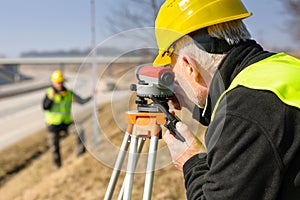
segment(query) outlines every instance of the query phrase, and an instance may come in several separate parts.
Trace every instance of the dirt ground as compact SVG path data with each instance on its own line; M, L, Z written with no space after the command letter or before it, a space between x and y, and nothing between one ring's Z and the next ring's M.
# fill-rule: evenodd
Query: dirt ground
M67 200L71 199L94 200L103 199L112 173L112 168L105 165L98 160L89 152L79 157L75 156L75 135L70 135L66 137L61 141L63 166L54 172L51 160L51 155L48 147L46 138L47 134L46 130L42 130L41 132L37 133L6 149L0 152L0 200L45 200L60 199ZM171 163L155 172L152 195L152 199L176 200L181 199L186 199L185 194L182 172L178 171ZM99 111L102 116L106 116L106 120L102 126L110 126L110 132L114 141L119 145L123 138L121 134L123 134L117 126L112 124L114 120L111 115L109 106L99 106ZM142 195L144 186L144 174L136 174L132 194L132 199L142 199ZM123 181L124 173L121 173L113 199L117 199L118 192Z
M88 147L88 152L77 158L75 152L76 134L70 134L61 140L62 167L55 171L52 164L51 155L47 142L47 133L46 129L40 131L1 151L0 152L0 200L86 200L103 199L112 173L113 165L109 165L97 157L98 153L105 156L108 161L115 163L116 155L111 154L111 147L120 147L123 139L125 130L121 130L120 126L126 126L124 112L136 108L135 100L137 96L133 95L129 99L112 102L98 106L98 121L100 128L106 133L105 138L99 138L100 141L104 139L109 140L111 146L105 146L104 142L100 142L98 150ZM152 194L152 199L157 200L177 200L186 199L183 176L181 171L177 170L172 164L168 151L166 151L168 155L158 158L156 165L162 165L155 172ZM137 200L142 199L145 176L144 172L135 174L132 192L132 199ZM75 121L79 120L86 132L91 134L93 129L93 119L86 113L80 113L78 120L75 115ZM132 76L128 73L117 81L117 88L122 89L122 85L127 85L133 81ZM121 187L123 182L124 172L121 173L112 199L117 199ZM190 125L195 124L191 118L186 117L188 114L183 111L176 113L179 117L185 116L185 123ZM129 69L116 67L113 71L115 77L121 77L118 73L122 74ZM203 133L203 127L196 127L191 128L199 134ZM167 149L163 141L159 139L158 149L164 148ZM147 139L144 147L142 153L149 148L149 139ZM168 162L161 164L159 159L167 160ZM127 160L123 163L126 164Z
M70 135L63 138L61 143L63 166L57 170L53 170L49 148L47 144L47 130L42 130L5 149L0 152L0 200L84 200L95 200L103 199L112 173L112 168L104 164L94 157L90 151L80 157L76 157L75 152L75 135ZM178 171L170 162L170 164L155 171L154 181L152 195L152 199L159 200L177 200L186 199L185 194L182 172ZM106 105L99 106L99 113L103 118L101 126L106 128L110 135L106 136L117 146L121 144L123 132L116 126L114 117L123 117L123 115L113 116L110 107ZM142 199L142 195L144 186L144 174L136 174L132 194L132 199L137 200ZM117 199L118 192L121 186L124 175L122 172L113 199ZM300 53L295 51L294 56L300 57ZM91 129L90 124L84 128ZM115 157L111 157L110 160L115 160ZM104 153L110 150L107 148Z

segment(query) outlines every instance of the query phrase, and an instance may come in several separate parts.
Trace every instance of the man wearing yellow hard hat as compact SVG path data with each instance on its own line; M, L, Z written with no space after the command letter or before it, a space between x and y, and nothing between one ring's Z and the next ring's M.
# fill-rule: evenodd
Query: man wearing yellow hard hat
M84 99L82 98L71 90L65 87L64 83L65 79L63 73L59 70L55 70L52 74L51 78L52 86L46 90L46 94L43 100L43 108L46 112L45 113L45 119L49 133L48 138L49 145L52 153L53 161L55 169L60 168L62 164L61 158L60 147L60 132L66 132L67 134L70 127L73 123L71 112L73 97L75 101L81 104L87 103L92 98L90 97ZM76 130L78 130L77 145L77 154L78 156L85 152L84 141L84 132L80 125L76 123ZM75 128L73 126L73 131Z
M207 127L204 142L194 136L186 125L182 122L176 123L176 128L185 138L187 142L178 141L168 130L164 135L164 139L168 146L175 166L183 172L185 183L187 199L226 199L230 200L279 199L293 200L300 199L300 86L299 82L300 72L300 61L295 58L284 53L273 53L264 50L251 36L242 20L251 16L240 0L167 0L161 7L156 19L155 27L157 43L159 49L158 54L153 64L158 67L163 66L169 66L173 69L176 79L180 86L176 93L181 105L190 109L194 118Z

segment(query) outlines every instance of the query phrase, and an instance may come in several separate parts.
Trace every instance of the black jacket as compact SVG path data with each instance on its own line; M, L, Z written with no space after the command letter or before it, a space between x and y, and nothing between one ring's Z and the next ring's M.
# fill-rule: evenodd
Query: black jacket
M229 86L233 79L241 70L258 61L268 57L274 54L264 51L254 40L241 43L232 49L224 59L213 79L209 90L208 101L205 111L198 109L194 109L194 117L204 124L209 125L206 132L205 141L208 150L208 154L199 154L194 156L186 162L183 169L187 194L187 199L209 199L248 200L269 199L300 200L300 110L285 104L272 92L250 89L240 86L227 93L218 106L214 120L210 124L210 116L218 98Z

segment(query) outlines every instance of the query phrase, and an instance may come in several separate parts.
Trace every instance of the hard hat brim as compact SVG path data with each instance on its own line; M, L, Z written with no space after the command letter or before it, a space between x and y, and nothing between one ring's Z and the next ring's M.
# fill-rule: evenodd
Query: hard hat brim
M153 66L156 67L162 67L168 65L172 64L171 63L171 57L165 53L166 51L159 50L159 52L157 56L153 62Z

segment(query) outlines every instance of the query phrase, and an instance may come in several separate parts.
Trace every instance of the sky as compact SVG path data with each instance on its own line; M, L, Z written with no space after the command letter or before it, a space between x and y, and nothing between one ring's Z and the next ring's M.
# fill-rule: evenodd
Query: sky
M23 52L34 51L49 51L79 49L83 50L90 46L91 42L91 27L90 0L1 0L0 5L0 22L1 26L0 37L0 56L11 57L18 57ZM287 13L284 9L280 0L242 0L249 11L254 15L244 21L253 37L267 48L271 48L284 49L288 47L300 49L300 45L294 42L292 37L288 33L288 21L289 17ZM121 9L125 0L95 0L96 10L96 39L98 44L110 37L109 29L106 16L115 17L119 16L117 10Z

